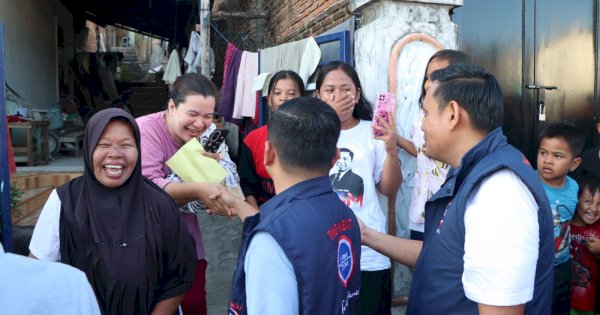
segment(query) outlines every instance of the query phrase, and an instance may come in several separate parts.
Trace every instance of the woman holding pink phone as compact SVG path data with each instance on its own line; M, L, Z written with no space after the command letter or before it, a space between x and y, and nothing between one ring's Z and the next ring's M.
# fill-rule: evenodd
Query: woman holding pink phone
M363 95L361 83L354 68L348 64L338 61L333 61L323 66L317 78L317 96L335 109L341 121L341 132L337 145L340 151L339 158L329 173L333 189L344 203L368 226L385 233L387 225L387 221L378 199L377 191L389 197L396 193L402 181L402 175L397 153L393 112L389 116L389 122L376 115L377 125L371 126L374 111ZM363 245L361 253L361 273L362 279L360 299L361 314L391 314L391 284L390 259ZM373 131L377 131L380 135L373 138Z

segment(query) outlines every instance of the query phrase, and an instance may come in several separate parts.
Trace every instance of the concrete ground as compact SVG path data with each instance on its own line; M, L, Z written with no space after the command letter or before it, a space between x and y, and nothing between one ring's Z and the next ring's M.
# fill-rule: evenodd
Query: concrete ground
M210 216L206 212L202 212L198 215L205 245L206 258L208 263L206 275L206 285L208 314L227 314L233 272L234 272L241 240L242 223L238 218L232 219L219 216Z

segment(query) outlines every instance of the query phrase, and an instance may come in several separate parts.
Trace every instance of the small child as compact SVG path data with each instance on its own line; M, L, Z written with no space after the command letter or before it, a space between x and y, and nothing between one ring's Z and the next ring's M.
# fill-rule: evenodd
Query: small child
M600 254L600 249L593 247L592 243L597 242L600 237L600 198L600 179L592 175L588 175L581 177L578 181L579 187L578 197L579 201L576 212L570 225L571 229L571 253L573 268L573 277L571 283L571 315L591 315L595 314L596 295L598 287L598 261L596 255Z
M577 168L581 161L580 155L583 148L585 139L578 129L572 125L564 123L555 123L547 126L540 134L540 144L537 157L537 171L549 198L554 220L555 257L554 268L554 286L553 293L552 314L568 314L570 310L570 284L572 272L569 249L570 239L570 222L576 209L577 203L578 184L567 174Z

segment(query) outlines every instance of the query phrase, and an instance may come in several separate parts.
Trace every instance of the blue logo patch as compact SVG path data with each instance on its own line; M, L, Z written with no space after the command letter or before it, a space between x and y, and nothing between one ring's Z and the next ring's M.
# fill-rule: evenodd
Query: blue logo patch
M354 269L354 256L352 250L352 243L350 239L346 236L342 235L338 240L337 267L338 265L338 277L346 288L349 280L352 276Z

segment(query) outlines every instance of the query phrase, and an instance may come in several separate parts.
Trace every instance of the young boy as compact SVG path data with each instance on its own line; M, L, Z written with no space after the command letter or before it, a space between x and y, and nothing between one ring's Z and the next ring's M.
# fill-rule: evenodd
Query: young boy
M598 221L600 218L600 179L592 175L586 175L578 179L579 188L578 197L579 201L576 212L570 225L571 229L571 255L573 263L573 277L571 283L572 294L571 297L571 314L593 315L595 310L598 275L598 261L596 255L600 254L599 249L593 247L591 240L597 241L600 236L600 224Z
M264 164L273 181L276 195L261 206L259 215L255 208L224 191L210 197L224 208L230 208L231 213L220 214L234 214L244 221L244 235L233 281L229 314L300 314L357 314L361 277L360 267L361 245L359 225L351 209L344 205L333 191L328 175L330 169L339 157L336 145L340 132L340 121L335 111L325 103L315 98L306 97L289 100L273 113L268 124L268 139L265 143Z
M540 134L540 144L537 157L537 171L549 199L554 221L555 256L554 269L554 281L552 314L568 314L570 310L570 283L572 272L569 249L570 237L570 228L569 224L576 210L578 187L577 183L571 178L567 174L577 168L581 161L580 155L584 145L584 138L577 128L565 123L555 123L547 126Z

